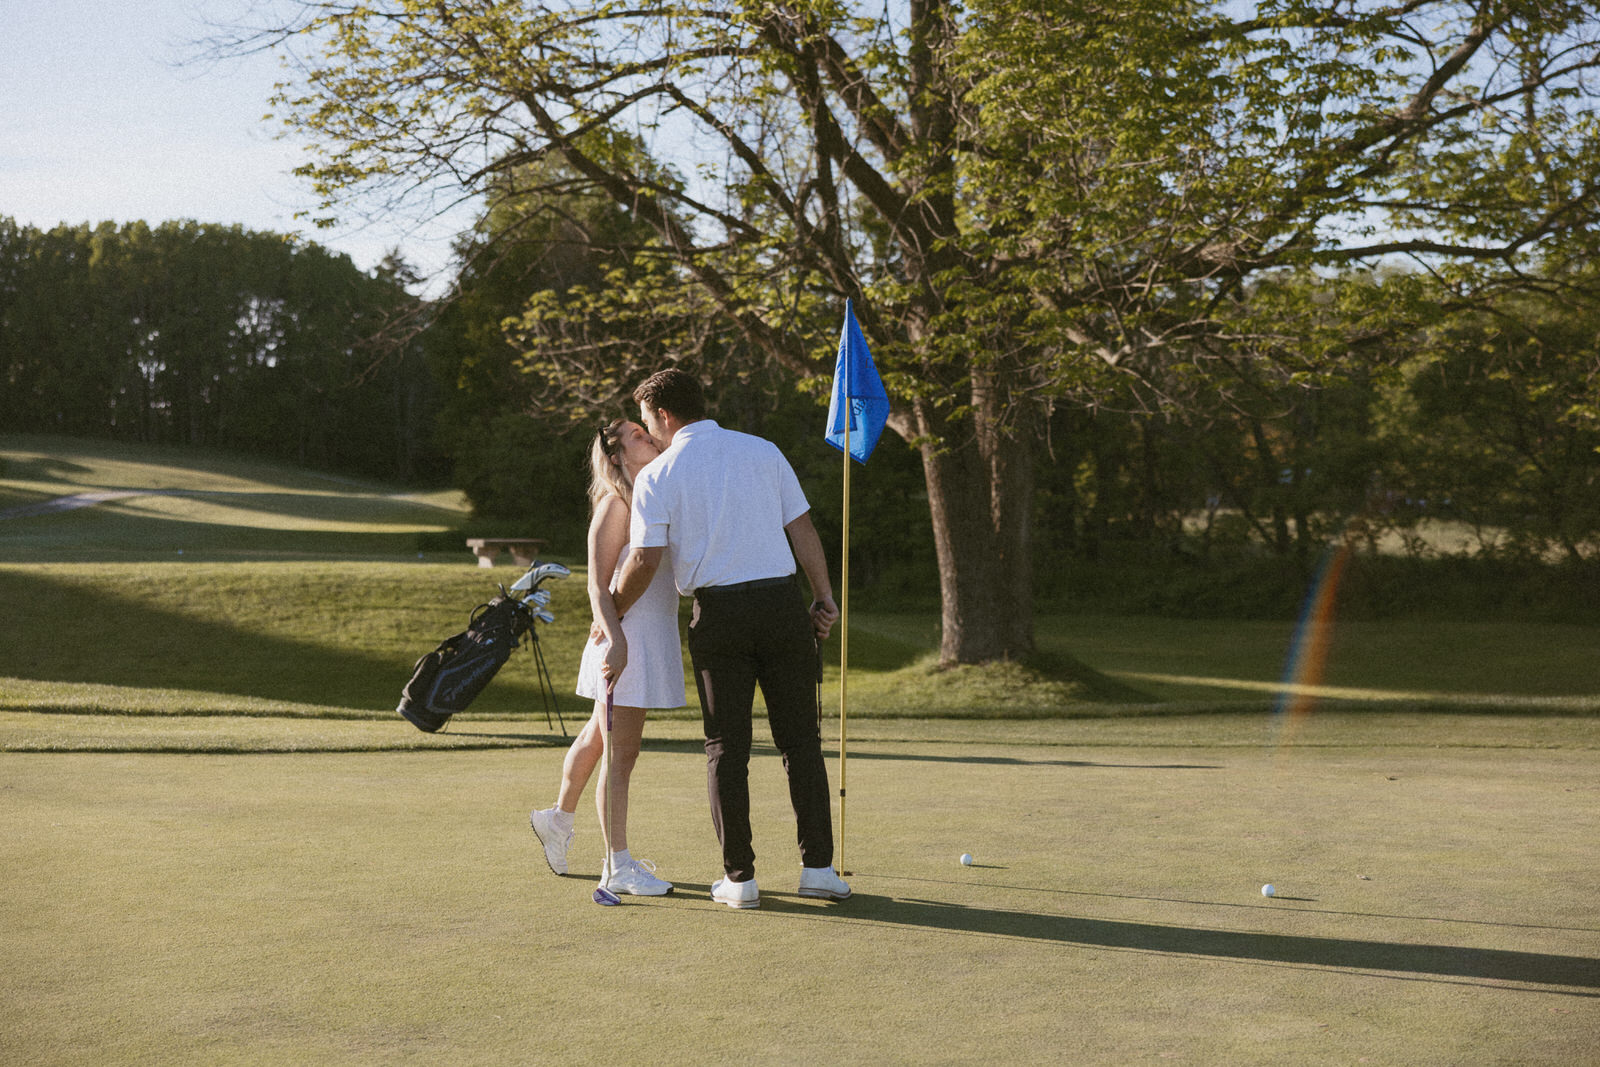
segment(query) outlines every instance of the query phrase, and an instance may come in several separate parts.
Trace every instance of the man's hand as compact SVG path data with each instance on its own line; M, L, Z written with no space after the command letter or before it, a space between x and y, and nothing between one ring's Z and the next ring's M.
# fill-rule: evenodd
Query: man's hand
M618 617L622 617L647 590L665 554L665 547L635 547L629 551L613 592L613 601Z
M840 619L840 612L832 597L829 596L811 603L810 612L815 634L818 640L825 640L831 632L832 626Z

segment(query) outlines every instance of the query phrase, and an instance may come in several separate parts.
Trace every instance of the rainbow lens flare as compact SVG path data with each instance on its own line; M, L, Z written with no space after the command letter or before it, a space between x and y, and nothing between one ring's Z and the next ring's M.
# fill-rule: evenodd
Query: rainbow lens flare
M1316 698L1311 690L1322 683L1330 647L1338 589L1351 554L1351 543L1346 539L1325 553L1316 578L1308 594L1291 644L1274 711L1280 748L1290 743L1311 714Z

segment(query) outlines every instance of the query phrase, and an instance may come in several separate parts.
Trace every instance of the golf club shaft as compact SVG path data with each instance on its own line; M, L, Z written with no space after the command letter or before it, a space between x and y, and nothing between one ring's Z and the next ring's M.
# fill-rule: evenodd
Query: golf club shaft
M602 806L601 828L605 853L602 877L602 886L609 881L612 861L612 851L610 837L610 826L613 806L612 787L612 739L614 690L611 682L605 684L603 749L605 785Z

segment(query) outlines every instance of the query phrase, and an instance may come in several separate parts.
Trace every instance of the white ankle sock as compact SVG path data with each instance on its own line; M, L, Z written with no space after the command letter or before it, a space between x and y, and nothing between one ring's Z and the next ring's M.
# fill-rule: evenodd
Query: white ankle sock
M613 869L621 868L632 861L630 850L624 849L624 850L611 852Z

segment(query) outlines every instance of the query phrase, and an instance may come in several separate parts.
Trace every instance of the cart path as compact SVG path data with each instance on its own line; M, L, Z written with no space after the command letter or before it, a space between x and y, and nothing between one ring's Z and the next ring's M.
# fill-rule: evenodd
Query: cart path
M0 520L25 518L73 510L97 505L109 501L144 495L171 495L188 492L183 490L134 489L130 490L106 490L67 495L31 504L0 510Z

